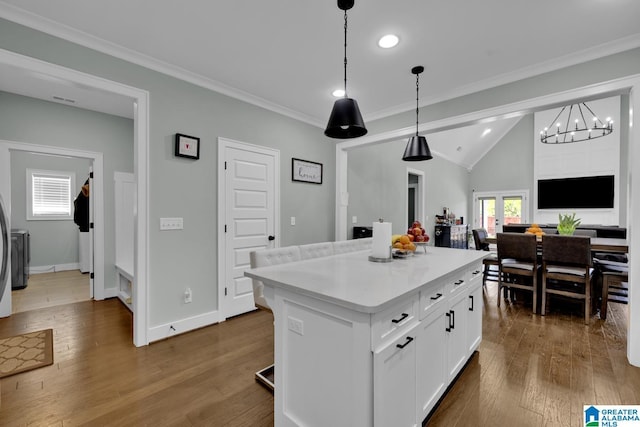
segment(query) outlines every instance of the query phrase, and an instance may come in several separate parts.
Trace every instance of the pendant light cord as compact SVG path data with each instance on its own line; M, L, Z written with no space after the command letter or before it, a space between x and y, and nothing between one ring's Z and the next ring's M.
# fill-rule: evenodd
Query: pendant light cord
M347 43L347 12L345 8L344 15L344 97L347 98Z
M416 76L416 136L418 136L418 126L419 122L418 118L419 112L419 73L417 73Z

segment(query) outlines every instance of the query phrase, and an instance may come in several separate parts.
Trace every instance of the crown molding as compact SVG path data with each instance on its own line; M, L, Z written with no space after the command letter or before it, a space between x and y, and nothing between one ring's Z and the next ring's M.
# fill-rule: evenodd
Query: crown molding
M320 123L317 119L220 82L154 58L136 51L91 35L87 33L62 24L0 1L0 17L19 24L65 40L126 61L161 73L262 108L320 128L324 128L324 123Z
M420 107L431 105L514 82L590 61L640 47L640 33L592 47L527 67L511 72L502 74L467 85L459 87L454 90L431 96L424 97L424 100L420 103ZM408 102L399 105L364 115L365 122L373 121L410 111L415 109L415 103Z

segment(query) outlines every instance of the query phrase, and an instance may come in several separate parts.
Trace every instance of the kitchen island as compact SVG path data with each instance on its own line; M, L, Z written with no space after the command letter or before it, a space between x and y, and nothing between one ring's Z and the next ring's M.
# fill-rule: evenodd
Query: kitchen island
M275 385L274 413L276 426L415 426L421 424L479 345L482 333L482 260L487 252L429 247L426 252L388 263L368 262L369 250L248 270L244 275L264 282L264 293L275 319Z

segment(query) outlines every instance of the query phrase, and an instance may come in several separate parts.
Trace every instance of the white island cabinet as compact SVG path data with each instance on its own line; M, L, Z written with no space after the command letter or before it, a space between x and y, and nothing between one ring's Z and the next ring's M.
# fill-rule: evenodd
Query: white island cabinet
M275 314L275 384L274 414L276 427L287 426L418 426L430 412L480 343L482 315L481 262L486 252L429 247L426 253L388 263L368 262L369 251L356 252L249 270L245 274L264 283L266 299Z

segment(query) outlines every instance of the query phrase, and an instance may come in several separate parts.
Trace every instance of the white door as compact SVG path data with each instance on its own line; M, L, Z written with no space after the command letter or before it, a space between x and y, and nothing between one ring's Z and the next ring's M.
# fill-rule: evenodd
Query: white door
M503 231L503 225L510 224L519 224L527 222L528 214L528 190L521 191L499 192L481 192L474 193L474 228L482 228L486 229L489 237L494 237Z
M218 209L224 216L223 230L224 236L220 257L224 275L221 281L223 286L221 310L222 317L226 318L255 309L251 279L244 276L244 272L250 267L250 252L269 247L277 247L279 239L277 232L277 203L279 160L279 151L221 139L220 151L222 150L224 191L224 209Z
M9 149L4 144L0 143L0 212L1 219L0 217L0 293L0 317L6 317L11 315L11 289L12 289L10 268L11 266L10 231L11 227L10 223L11 201L10 172L10 156ZM2 292L2 286L4 283L4 292Z

